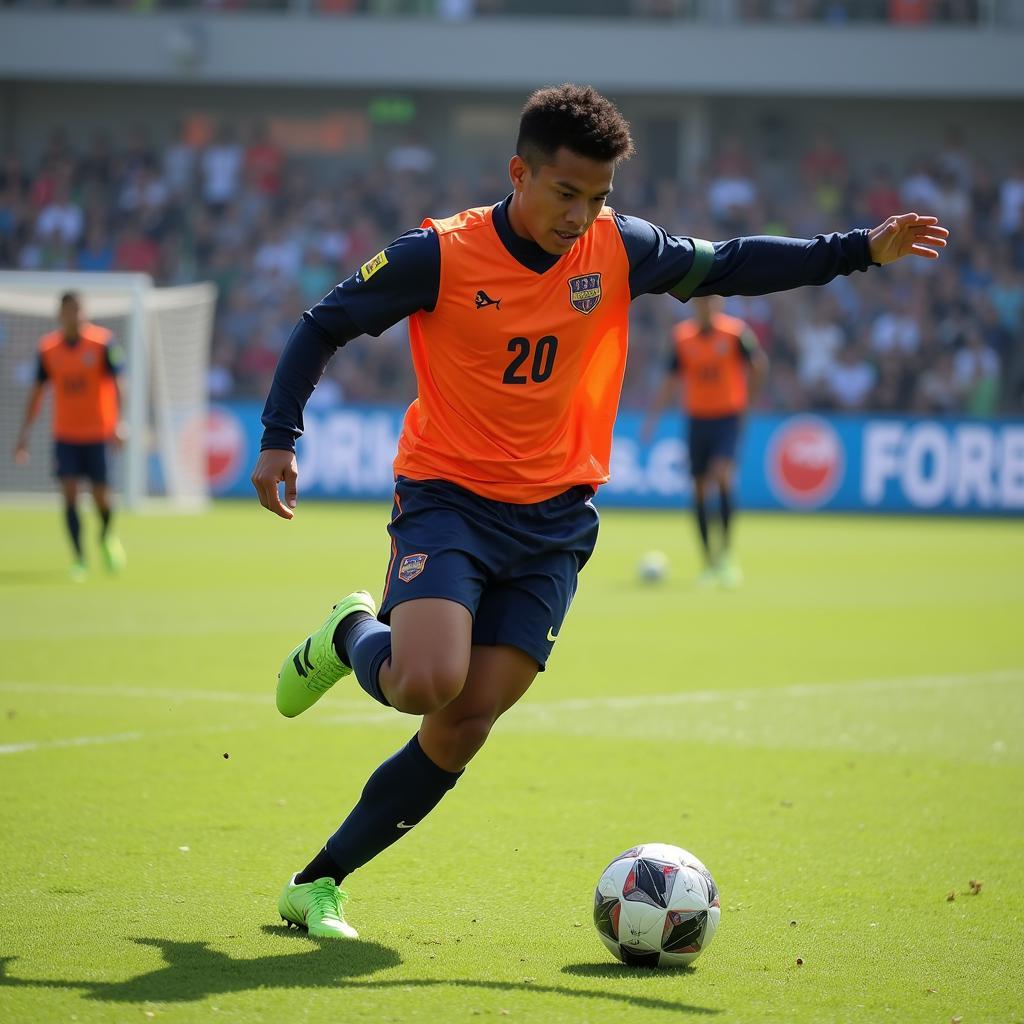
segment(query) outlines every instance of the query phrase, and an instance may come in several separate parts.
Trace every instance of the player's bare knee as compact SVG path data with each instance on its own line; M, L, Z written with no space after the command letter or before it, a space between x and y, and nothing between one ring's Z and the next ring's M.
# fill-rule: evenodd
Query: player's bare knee
M451 669L435 669L429 666L416 666L399 673L394 683L394 699L392 703L407 713L421 715L429 714L446 706L459 695L465 682L465 674Z

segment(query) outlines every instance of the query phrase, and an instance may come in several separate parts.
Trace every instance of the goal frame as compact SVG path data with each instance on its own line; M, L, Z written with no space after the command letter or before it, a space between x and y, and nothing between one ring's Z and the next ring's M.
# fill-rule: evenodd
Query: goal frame
M125 508L138 510L147 496L147 432L149 427L151 363L147 330L147 294L156 290L152 276L144 273L37 271L0 270L0 289L52 293L75 291L98 296L104 293L127 295L129 303L127 337L122 339L128 356L123 417L127 430L123 468L122 501ZM56 322L57 310L55 302L53 318Z

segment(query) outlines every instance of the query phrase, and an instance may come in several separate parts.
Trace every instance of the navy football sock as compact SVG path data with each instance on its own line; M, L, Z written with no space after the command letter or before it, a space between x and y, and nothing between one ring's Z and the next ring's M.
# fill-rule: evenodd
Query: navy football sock
M81 559L83 555L80 537L80 519L76 504L65 504L65 517L67 529L69 534L77 557Z
M358 622L371 619L371 615L364 611L357 611L346 616L338 623L332 636L332 644L337 655L348 668L352 667L348 657L347 649L348 637L352 629Z
M101 523L100 537L101 541L105 539L109 530L112 516L112 509L109 507L105 508L99 507L98 512L100 517Z
M296 881L310 881L328 874L338 883L348 874L369 861L404 835L427 815L454 786L463 772L448 772L436 765L422 750L416 735L406 745L377 769L368 780L357 804L320 853L298 877Z
M710 551L707 515L705 502L699 499L695 499L695 511L701 540L704 552L706 558L710 559Z
M303 884L315 881L324 877L332 877L336 884L340 884L341 878L338 867L324 847L303 870L294 877L295 884Z
M391 628L367 614L359 618L349 626L345 635L345 654L336 641L335 646L340 658L353 669L359 685L374 699L385 706L391 706L378 685L380 668L391 655ZM351 616L342 621L347 622Z
M723 547L728 550L729 538L729 532L732 513L732 502L731 491L726 488L720 488L719 495L720 514L723 532Z

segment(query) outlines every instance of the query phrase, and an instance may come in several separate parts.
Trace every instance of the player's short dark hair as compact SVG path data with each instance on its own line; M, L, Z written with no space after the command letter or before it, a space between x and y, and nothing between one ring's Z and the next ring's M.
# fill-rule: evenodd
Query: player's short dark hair
M567 83L538 90L529 97L522 111L516 149L517 154L533 168L552 162L558 149L564 147L581 156L597 161L620 161L632 155L634 150L629 124L614 104L591 87Z
M69 304L73 303L77 305L81 305L81 301L79 293L75 291L66 291L60 295L60 309L66 308Z

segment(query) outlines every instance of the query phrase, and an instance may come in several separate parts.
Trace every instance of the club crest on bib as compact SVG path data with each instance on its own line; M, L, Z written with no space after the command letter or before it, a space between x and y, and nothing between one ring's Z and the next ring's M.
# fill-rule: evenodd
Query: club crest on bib
M601 273L595 273L572 277L568 281L571 305L581 313L588 314L599 304L602 296Z
M408 583L419 575L423 570L428 557L425 553L417 553L406 556L401 560L398 572L398 576L401 581Z

